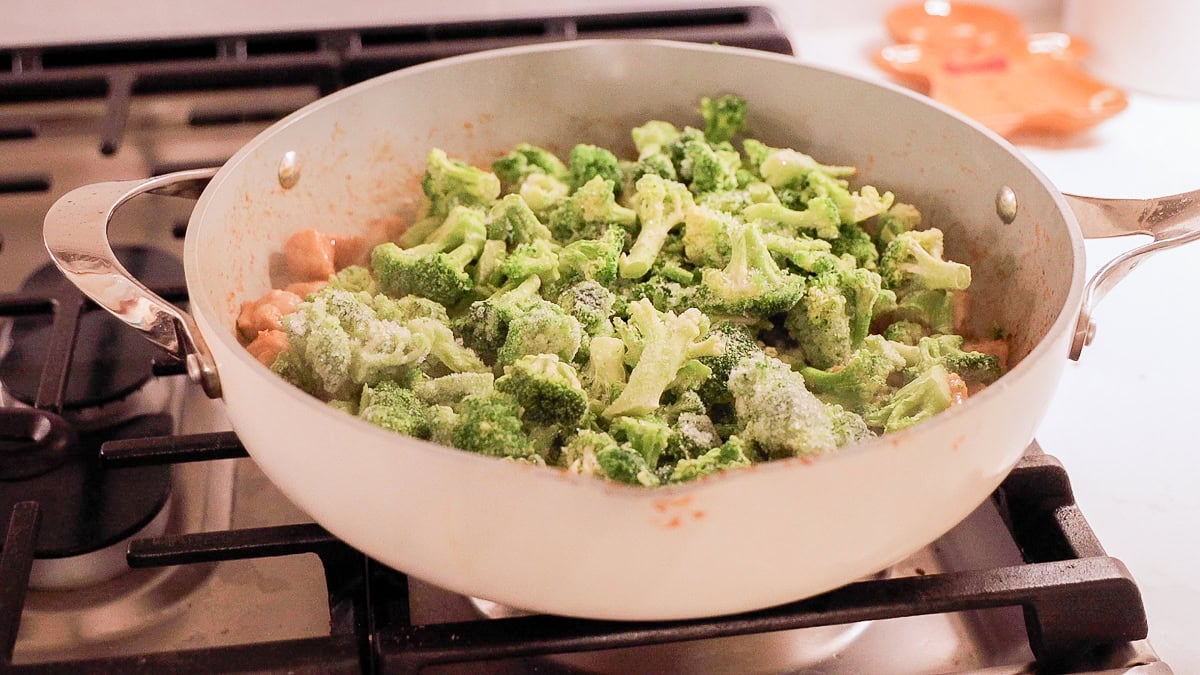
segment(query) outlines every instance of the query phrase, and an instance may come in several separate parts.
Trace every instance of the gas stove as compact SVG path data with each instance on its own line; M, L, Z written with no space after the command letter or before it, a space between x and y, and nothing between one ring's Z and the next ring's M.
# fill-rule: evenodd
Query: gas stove
M532 615L453 594L381 566L328 534L277 492L247 457L219 407L184 379L182 366L145 349L140 338L101 314L47 268L40 235L42 217L56 197L79 185L219 164L271 122L328 92L394 68L484 48L583 37L655 37L719 43L790 53L793 46L772 12L756 6L703 9L196 37L95 45L31 47L0 52L0 143L8 160L0 171L0 480L0 663L10 672L664 672L1170 672L1147 643L1147 621L1137 584L1119 560L1107 556L1076 504L1061 463L1034 446L992 498L941 539L889 570L818 597L758 612L704 620L648 623L605 622ZM127 265L170 301L187 302L179 258L189 205L148 196L120 210L110 232Z

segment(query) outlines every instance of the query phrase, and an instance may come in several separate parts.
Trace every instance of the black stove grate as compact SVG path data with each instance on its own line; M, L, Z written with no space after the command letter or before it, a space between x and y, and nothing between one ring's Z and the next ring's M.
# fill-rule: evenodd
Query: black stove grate
M856 582L817 597L769 609L714 619L662 622L608 622L539 615L415 626L409 619L407 578L370 560L313 524L189 534L133 542L128 555L131 566L176 565L305 553L317 554L324 566L331 614L331 635L324 637L73 662L12 666L13 673L92 672L248 672L264 670L296 672L411 673L439 665L469 663L750 634L925 614L1020 606L1024 612L1030 646L1041 669L1060 673L1087 655L1147 637L1147 623L1139 591L1122 562L1107 556L1076 506L1065 470L1055 458L1041 454L1034 446L995 494L1027 563L1017 566ZM122 467L245 456L232 433L195 437L114 441L105 445L101 454L109 465ZM35 535L37 505L21 504L14 510L5 549L0 556L0 645L11 655L30 552L26 541Z
M314 85L322 95L387 72L440 58L509 46L591 38L653 38L728 45L791 54L792 46L767 8L749 6L462 22L264 34L236 34L147 42L22 48L0 51L0 100L7 102L93 98L105 98L107 112L101 135L100 152L113 155L120 147L133 95L145 93L291 85ZM252 106L230 118L230 111L197 112L190 123L200 126L234 121L273 120L292 111ZM36 136L36 129L20 126L9 132L21 138Z

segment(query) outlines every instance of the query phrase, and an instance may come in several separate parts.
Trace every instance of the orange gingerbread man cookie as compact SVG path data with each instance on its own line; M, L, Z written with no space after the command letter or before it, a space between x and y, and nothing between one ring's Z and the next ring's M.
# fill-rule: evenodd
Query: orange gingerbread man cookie
M932 0L923 3L901 6L888 13L884 22L898 44L881 49L874 58L878 65L911 86L985 124L999 134L1010 137L1024 131L1069 134L1088 128L1122 111L1128 103L1123 92L1087 76L1078 63L1089 51L1081 41L1062 33L1026 34L1017 18L1000 10L973 4Z

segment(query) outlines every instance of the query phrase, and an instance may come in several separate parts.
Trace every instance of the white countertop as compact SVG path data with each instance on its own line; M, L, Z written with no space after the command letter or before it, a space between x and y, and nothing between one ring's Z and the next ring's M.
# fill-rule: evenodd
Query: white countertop
M1141 588L1149 616L1151 643L1177 673L1200 672L1200 642L1194 638L1200 625L1200 577L1192 571L1200 550L1195 528L1200 522L1200 446L1191 427L1196 408L1190 396L1200 377L1200 361L1190 347L1200 333L1200 302L1196 298L1200 245L1165 253L1143 264L1110 295L1095 314L1099 333L1079 362L1070 364L1037 437L1046 451L1059 457L1069 470L1080 506L1108 552L1126 563ZM227 30L275 30L330 25L346 26L589 11L607 11L736 3L617 0L571 0L554 4L536 0L478 0L440 5L404 0L385 4L361 0L344 0L335 6L314 0L262 1L210 0L204 3L167 3L126 0L79 4L65 0L45 0L39 3L11 3L0 26L0 46L39 43L195 34ZM1115 197L1149 197L1200 188L1200 102L1177 101L1132 93L1128 110L1097 128L1065 141L1022 144L1021 148L1064 191ZM891 1L863 0L850 12L822 2L768 1L788 27L802 59L877 78L884 76L870 64L870 52L888 42L879 20ZM1006 0L1001 3L1024 13L1034 29L1054 28L1059 4L1053 0ZM1122 240L1088 242L1089 271L1138 242Z

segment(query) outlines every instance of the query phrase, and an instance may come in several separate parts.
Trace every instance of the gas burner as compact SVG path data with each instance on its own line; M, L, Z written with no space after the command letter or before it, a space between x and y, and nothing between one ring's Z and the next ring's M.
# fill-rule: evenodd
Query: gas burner
M169 466L106 470L99 465L100 443L112 439L167 435L172 432L172 420L167 414L141 416L104 431L80 434L61 457L60 463L38 474L0 482L0 512L8 512L19 502L32 501L40 504L41 517L30 587L46 589L74 588L108 580L128 570L124 557L125 543L135 536L156 536L162 533L168 517L167 508L171 487Z
M109 580L129 570L123 552L134 536L157 536L163 532L170 515L171 474L167 466L109 470L100 466L99 445L110 440L169 435L173 429L172 417L164 412L172 395L168 381L152 376L153 348L110 316L99 311L84 311L78 291L50 266L43 266L28 277L20 289L24 297L48 299L59 308L52 314L31 314L5 321L12 344L0 359L0 444L6 460L0 468L0 509L10 509L22 501L39 502L42 522L34 550L30 587L45 589L76 588ZM153 284L182 278L182 265L171 256L146 247L124 247L119 253L124 263ZM78 319L77 327L59 317L63 307L76 307L81 313L66 312L67 319ZM54 345L70 345L65 352L55 351Z

